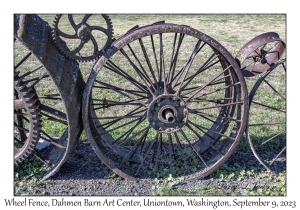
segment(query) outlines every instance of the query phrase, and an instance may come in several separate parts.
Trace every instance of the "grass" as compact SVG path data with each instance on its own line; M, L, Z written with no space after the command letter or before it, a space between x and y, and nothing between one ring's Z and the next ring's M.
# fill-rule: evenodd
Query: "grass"
M234 56L247 41L260 34L270 31L277 32L284 41L286 41L286 16L284 15L222 15L167 15L115 14L110 15L114 29L114 37L119 38L135 25L141 26L164 20L168 23L173 23L191 26L207 34L219 42ZM252 171L237 164L233 166L224 165L213 173L214 178L224 182L235 181L246 179L253 174L264 177L263 179L273 178L271 187L258 188L251 186L245 187L245 191L241 195L284 195L285 191L285 172L267 177L264 172L258 171ZM166 171L155 187L154 195L184 195L188 193L194 193L200 195L236 195L233 188L224 192L216 187L196 187L189 192L182 190L173 189L180 178L169 177ZM268 120L285 120L285 115L278 113L275 115L265 110L253 107L249 116L253 123L264 122ZM273 97L272 91L266 86L261 86L259 91L256 97L263 102L281 109L285 109L285 103L277 97ZM35 172L31 175L25 175L19 167L15 171L15 191L18 195L22 194L22 190L26 191L25 188L20 187L18 183L28 183L29 177L38 180L40 172ZM255 134L254 137L259 140L268 138L280 129L284 129L284 125L271 128L256 128L250 131ZM274 86L279 88L281 93L285 94L285 76L281 71L276 71L276 75L270 77L270 81L272 81ZM101 75L106 81L117 82L121 84L124 88L131 85L119 75L115 74L108 74L104 71ZM126 109L119 109L99 110L99 115L106 116L121 115L134 108L127 105ZM57 136L66 128L54 125L46 121L43 128L53 136ZM86 82L94 63L90 63L80 63L80 69ZM106 99L111 100L120 101L125 100L118 94L112 94L107 90L100 93L106 93ZM246 79L249 93L259 76ZM32 164L43 170L38 161L33 158L23 164L26 169L28 164ZM243 139L236 152L248 149L247 142ZM45 81L38 91L51 92L51 89ZM39 15L46 21L52 23L54 15ZM115 130L112 135L116 138L120 137L126 128L122 130ZM194 121L198 121L202 120L202 124L208 127L210 126L208 121L194 116ZM192 138L196 138L192 132L186 130L187 135ZM66 20L62 19L62 23L61 27L68 30L67 25L63 25ZM278 145L273 141L272 147L279 148L283 145ZM194 85L203 84L205 81L197 80ZM150 132L148 137L153 139L156 134ZM205 51L207 53L204 57L210 56L210 51ZM168 42L165 46L171 46L173 42ZM86 139L84 132L80 139ZM196 160L191 166L196 166L198 162ZM142 128L145 124L140 124L138 128ZM149 47L149 42L144 44ZM29 169L34 171L34 166ZM120 58L116 56L116 61ZM128 65L124 62L125 67ZM118 123L113 126L117 127ZM187 49L186 53L190 53ZM15 57L19 57L16 53ZM100 100L104 100L103 96ZM48 104L52 106L56 104ZM32 65L32 62L27 65ZM181 173L179 169L178 174Z
M203 184L187 189L181 187L179 183L183 180L179 178L176 179L171 176L164 179L156 180L156 184L152 186L153 191L153 195L158 196L185 196L189 195L198 196L286 196L286 172L284 171L276 175L269 173L271 172L255 170L253 169L249 170L237 164L233 166L229 166L225 164L217 170L217 171L210 175L210 184L207 186ZM233 183L244 183L240 185L238 184L230 184ZM257 177L261 182L257 182Z

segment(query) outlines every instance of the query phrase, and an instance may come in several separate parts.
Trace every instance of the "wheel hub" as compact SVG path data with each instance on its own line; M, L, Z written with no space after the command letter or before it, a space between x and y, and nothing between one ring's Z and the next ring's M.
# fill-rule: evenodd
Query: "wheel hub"
M87 27L87 26L83 24L78 30L77 33L78 38L81 39L81 40L83 43L87 43L91 38L91 32Z
M181 129L185 124L187 120L188 112L184 101L179 97L174 94L165 94L157 97L153 99L149 106L147 115L150 125L160 133L172 133L177 131Z

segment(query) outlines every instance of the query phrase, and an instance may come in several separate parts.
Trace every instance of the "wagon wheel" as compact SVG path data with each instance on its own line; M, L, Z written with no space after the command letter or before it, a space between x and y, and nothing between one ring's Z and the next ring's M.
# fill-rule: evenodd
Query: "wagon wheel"
M39 102L38 98L35 93L34 87L28 88L22 83L21 79L18 75L18 72L15 72L14 81L15 81L14 88L14 141L14 163L18 164L25 160L28 156L34 152L34 148L38 141L40 137L41 121L40 117Z
M244 131L247 120L248 109L246 84L237 64L228 51L217 42L208 36L190 27L171 24L153 24L130 32L118 39L96 63L87 82L83 98L83 118L85 130L90 142L100 159L117 174L130 180L148 177L183 176L187 179L193 179L207 176L221 165L232 153L238 144Z
M258 36L254 38L244 45L238 53L236 57L240 64L242 72L245 77L251 77L266 71L280 59L285 50L285 44L280 38L278 34L274 32L268 32Z
M56 44L60 51L69 58L79 61L91 61L99 58L102 54L110 45L112 41L113 35L113 27L110 19L108 15L93 15L89 14L83 15L72 15L70 14L66 15L58 14L55 18L53 25L52 34ZM60 20L64 18L68 20L69 25L64 25L60 29Z
M79 98L83 82L78 63L67 59L58 52L50 36L51 27L37 15L15 15L14 24L15 29L14 56L15 68L14 66L15 78L15 83L17 92L23 93L25 101L29 98L33 98L28 102L33 103L33 99L37 101L33 106L29 107L34 115L39 120L37 138L33 138L34 142L30 144L32 146L39 141L35 148L31 148L31 152L48 166L48 170L44 175L43 179L47 179L56 173L69 156L82 130L81 122L79 118L80 104L81 98ZM40 142L44 142L47 147L43 149ZM29 133L30 130L23 126L23 130ZM26 123L31 123L30 118ZM19 112L15 115L18 117ZM17 104L15 99L15 106Z
M246 130L246 134L252 151L257 159L267 170L277 172L286 167L286 92L286 85L278 85L278 81L286 81L286 59L281 59L268 70L266 71L264 75L257 80L249 96L250 110L249 121Z

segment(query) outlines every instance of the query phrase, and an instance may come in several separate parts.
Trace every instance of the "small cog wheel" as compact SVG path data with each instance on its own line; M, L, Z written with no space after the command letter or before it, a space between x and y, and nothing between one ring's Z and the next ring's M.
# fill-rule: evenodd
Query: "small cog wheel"
M15 72L14 81L14 135L14 163L18 164L25 160L28 156L34 152L34 149L40 137L41 125L41 117L39 107L40 102L33 87L27 87L25 83L22 81L22 77L18 77L18 72Z
M113 40L113 28L112 23L108 15L103 14L101 15L93 15L89 14L83 15L73 15L69 14L67 15L57 14L53 22L52 35L56 45L63 54L70 59L78 61L92 61L98 59L103 53L111 44ZM62 30L60 27L60 20L64 20L62 19L67 19L68 25L63 25Z

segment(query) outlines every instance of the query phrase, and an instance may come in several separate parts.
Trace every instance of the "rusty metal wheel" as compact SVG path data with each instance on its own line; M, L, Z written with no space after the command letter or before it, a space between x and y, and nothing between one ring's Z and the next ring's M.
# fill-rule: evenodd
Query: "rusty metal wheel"
M286 168L286 86L278 84L286 84L286 59L284 58L273 65L258 79L250 93L249 98L250 109L249 120L246 130L246 134L252 151L257 159L266 169L274 172L278 172Z
M125 178L132 180L148 177L164 177L170 174L174 177L184 176L185 180L205 177L222 165L232 153L238 144L244 131L248 114L248 98L246 84L237 63L228 51L216 41L205 34L187 26L157 23L131 31L113 43L107 51L95 64L87 82L83 98L83 118L85 130L89 140L99 158L116 173Z
M80 95L83 84L83 80L79 70L79 66L77 62L66 59L63 55L59 53L51 39L50 26L37 15L15 15L14 20L14 36L15 40L14 45L14 59L15 65L14 69L15 75L15 89L18 93L18 98L23 97L22 99L21 108L26 107L26 101L30 102L29 110L32 115L32 119L25 120L30 124L37 122L38 129L33 125L33 132L38 132L30 141L30 151L41 160L48 165L48 170L42 179L46 179L56 173L69 156L82 130L82 125L79 117L81 101ZM48 147L39 149L39 142L44 141ZM15 100L15 109L20 110L17 108L19 99ZM15 112L15 116L20 117L19 112ZM31 127L29 129L25 127L26 131L30 133ZM39 141L35 148L33 146Z
M257 36L244 45L237 54L236 59L240 62L242 72L245 77L251 77L266 71L280 59L285 50L285 44L280 38L278 34L274 32L268 32Z
M69 14L67 15L57 14L53 23L52 35L56 45L63 54L72 59L79 61L91 61L99 58L102 54L110 45L112 41L113 37L113 27L110 19L108 15L93 15L89 14L83 15L73 15ZM66 26L65 23L61 28L60 21L61 19L65 19L70 24Z
M38 97L36 96L34 87L29 88L25 86L21 79L18 75L18 72L15 72L14 79L14 115L14 160L15 164L20 164L24 160L31 154L34 153L34 149L40 137L41 123Z

